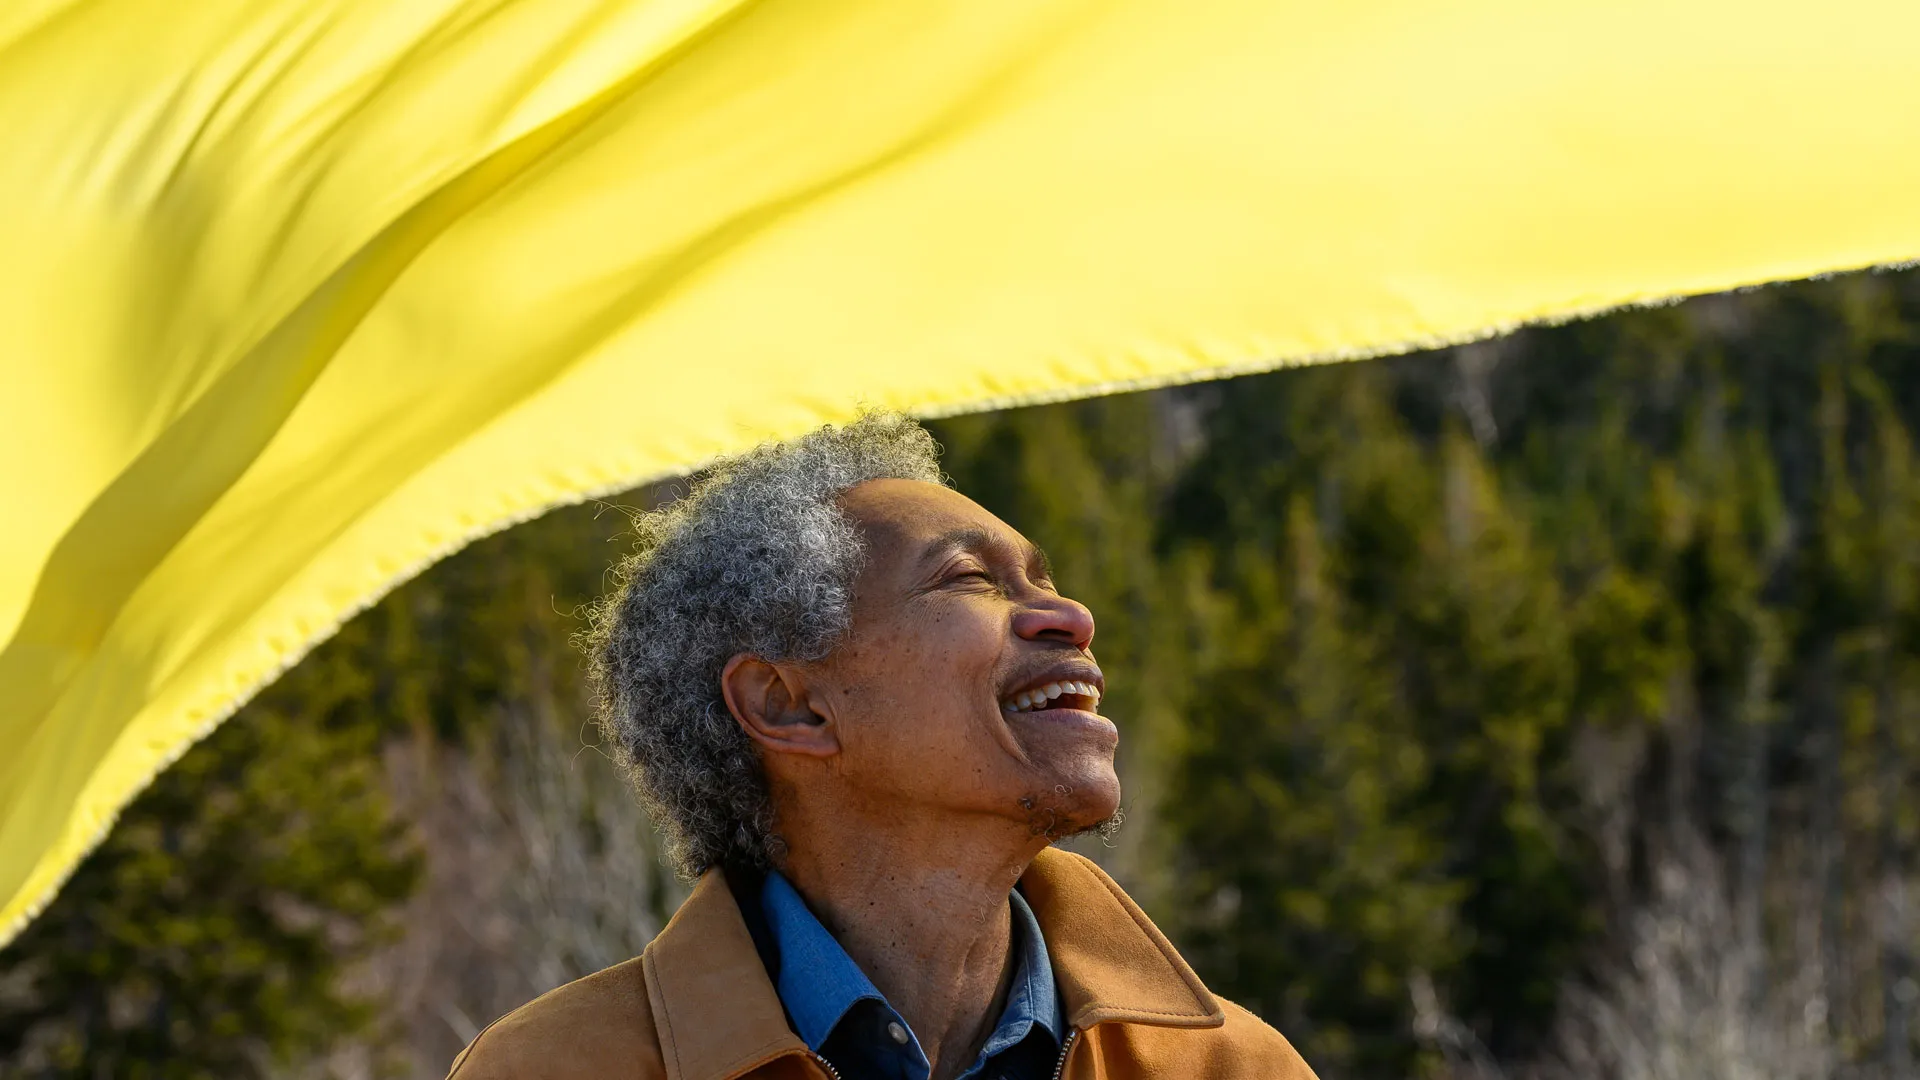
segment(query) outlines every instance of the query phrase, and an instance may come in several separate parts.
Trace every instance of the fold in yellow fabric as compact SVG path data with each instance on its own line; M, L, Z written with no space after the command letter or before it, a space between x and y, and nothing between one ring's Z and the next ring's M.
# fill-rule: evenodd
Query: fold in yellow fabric
M1034 402L1462 340L1526 321L1920 257L1920 7L1909 0L1609 0L1605 3L1163 0L206 0L13 0L0 16L0 704L0 941L17 933L152 776L356 610L465 541L555 505L682 471L756 441L848 417L861 402L930 414Z

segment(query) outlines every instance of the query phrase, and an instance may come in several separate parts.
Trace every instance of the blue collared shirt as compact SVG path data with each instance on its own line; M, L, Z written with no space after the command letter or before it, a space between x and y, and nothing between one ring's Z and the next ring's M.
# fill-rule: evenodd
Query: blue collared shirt
M776 989L799 1037L849 1079L873 1077L889 1080L927 1080L932 1068L911 1029L815 916L792 885L777 872L771 872L760 892L760 904L780 960ZM1014 970L1004 1010L977 1058L960 1080L1017 1080L1050 1076L1064 1036L1064 1019L1045 944L1036 919L1021 894L1010 893Z

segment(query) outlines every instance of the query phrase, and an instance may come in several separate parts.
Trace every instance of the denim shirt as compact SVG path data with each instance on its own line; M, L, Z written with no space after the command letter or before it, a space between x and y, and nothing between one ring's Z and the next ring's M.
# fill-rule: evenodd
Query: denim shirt
M927 1080L932 1068L914 1033L811 911L786 878L774 871L766 877L759 901L779 959L776 988L798 1037L848 1079L873 1077L888 1080ZM1024 1080L1051 1077L1064 1033L1064 1018L1044 941L1033 913L1018 891L1010 893L1014 970L1003 1012L975 1061L960 1080Z

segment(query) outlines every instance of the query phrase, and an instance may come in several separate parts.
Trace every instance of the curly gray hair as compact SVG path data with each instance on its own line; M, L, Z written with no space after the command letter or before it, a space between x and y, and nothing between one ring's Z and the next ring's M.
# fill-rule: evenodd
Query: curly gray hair
M808 662L824 658L849 630L853 584L866 555L859 531L837 504L838 495L868 479L899 478L942 483L936 442L917 422L897 413L869 412L843 427L824 427L787 443L769 443L715 466L685 497L635 519L636 550L615 568L615 590L590 613L586 641L602 730L654 819L668 834L670 860L688 878L714 866L770 867L781 853L770 798L754 745L733 720L721 695L719 674L730 657L745 652L773 662Z

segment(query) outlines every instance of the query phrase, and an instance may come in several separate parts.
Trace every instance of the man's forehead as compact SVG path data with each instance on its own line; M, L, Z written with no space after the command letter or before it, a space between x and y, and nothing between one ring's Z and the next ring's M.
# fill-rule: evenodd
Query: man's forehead
M868 531L883 531L904 536L918 534L937 535L958 526L1007 526L966 496L945 486L916 480L885 478L863 482L847 490L840 497L841 506Z
M857 485L841 495L841 505L857 520L869 539L895 549L892 553L909 559L936 554L939 550L984 546L1000 543L1023 549L1031 546L1009 526L965 495L944 486L915 480L879 479Z

